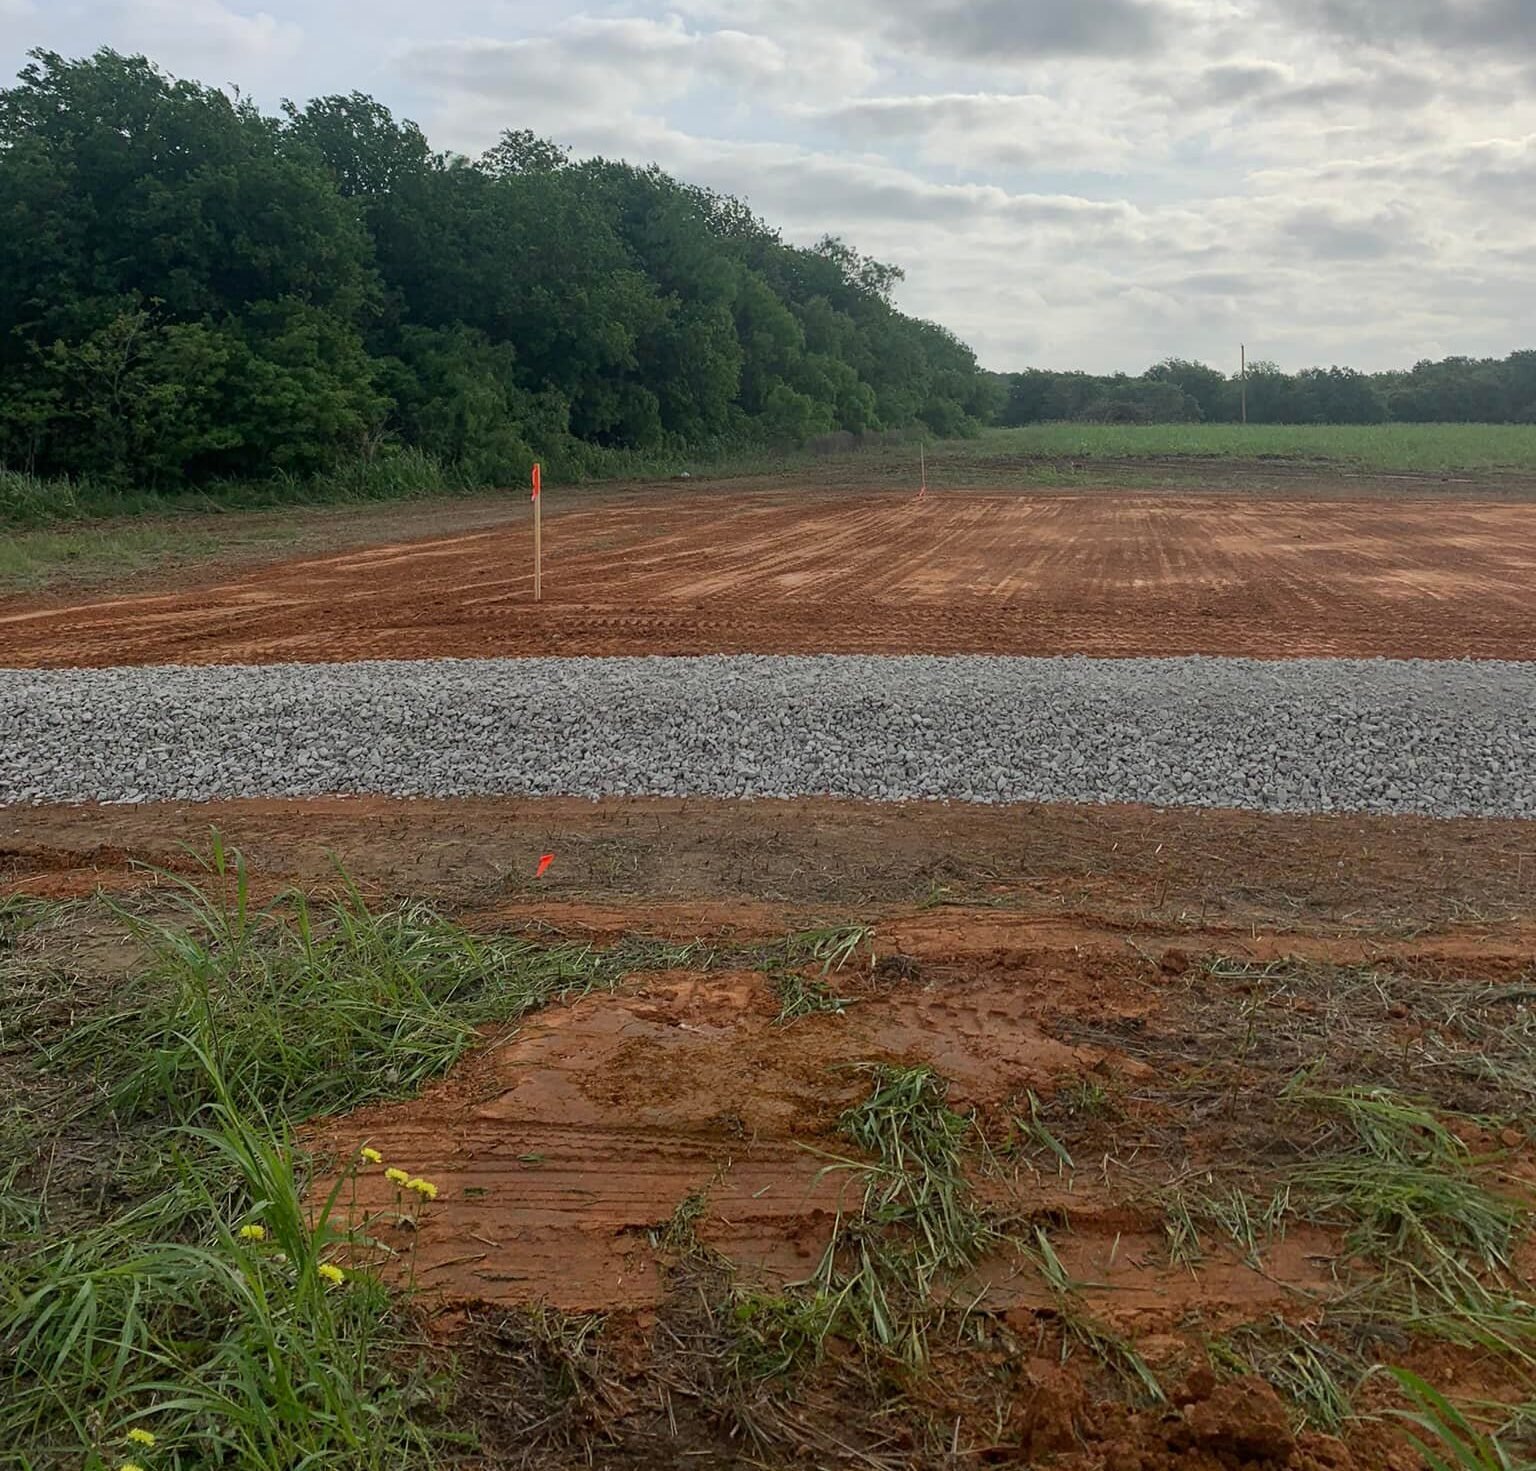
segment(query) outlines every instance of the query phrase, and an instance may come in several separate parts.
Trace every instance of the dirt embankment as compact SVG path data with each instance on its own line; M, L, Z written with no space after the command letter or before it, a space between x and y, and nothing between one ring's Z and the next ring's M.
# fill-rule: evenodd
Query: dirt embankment
M188 849L203 850L213 828L246 855L258 880L324 885L339 863L371 893L426 896L453 906L606 901L667 902L681 934L754 924L753 905L813 918L877 912L892 904L982 903L1035 914L1083 913L1201 929L1324 927L1367 935L1506 920L1536 911L1536 828L1519 821L1265 814L1209 810L1035 805L981 807L936 803L872 805L842 800L558 799L334 799L15 808L0 810L0 885L55 897L152 884L155 868L196 871ZM543 853L555 855L544 879L533 875Z

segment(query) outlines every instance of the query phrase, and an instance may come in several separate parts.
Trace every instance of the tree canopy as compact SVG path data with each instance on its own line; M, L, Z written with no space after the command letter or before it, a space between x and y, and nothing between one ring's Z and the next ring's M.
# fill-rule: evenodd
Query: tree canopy
M323 97L267 117L247 99L164 75L145 59L104 50L82 61L39 50L0 99L0 365L0 465L161 486L285 470L306 474L409 444L482 484L522 477L536 451L578 465L585 448L680 449L723 441L797 443L818 433L923 427L940 435L967 431L992 416L998 385L955 336L896 311L890 295L902 272L830 237L810 249L790 244L737 200L681 183L659 170L603 159L577 161L555 143L512 129L478 161L435 151L419 128L363 94Z

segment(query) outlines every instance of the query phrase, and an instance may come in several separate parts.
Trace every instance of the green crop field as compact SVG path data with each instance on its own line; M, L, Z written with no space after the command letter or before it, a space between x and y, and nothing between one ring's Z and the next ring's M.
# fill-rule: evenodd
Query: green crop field
M1266 425L1204 424L1120 425L1051 423L1011 429L991 429L975 440L956 442L936 452L974 458L1026 457L1105 460L1165 457L1228 459L1275 459L1322 462L1388 473L1439 473L1536 470L1536 425L1436 424L1334 425Z

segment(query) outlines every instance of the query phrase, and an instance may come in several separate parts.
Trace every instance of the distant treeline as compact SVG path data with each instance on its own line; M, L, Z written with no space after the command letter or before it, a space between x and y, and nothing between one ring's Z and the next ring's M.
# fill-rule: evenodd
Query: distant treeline
M917 429L947 437L992 420L1001 399L997 381L949 331L897 312L889 297L901 273L830 237L811 249L792 247L739 201L622 162L580 161L526 132L510 132L478 161L434 151L421 131L362 94L326 97L272 116L220 90L166 78L147 61L104 50L84 62L36 51L0 104L0 468L162 488L273 474L318 476L404 454L429 457L468 483L513 483L538 452L572 474L614 452L801 443L817 435Z
M1408 371L1368 374L1344 367L1311 368L1290 375L1268 361L1249 364L1246 383L1247 417L1250 422L1281 424L1370 424L1386 422L1469 422L1536 423L1536 351L1525 350L1501 360L1457 357L1421 362ZM1064 420L1114 423L1237 422L1242 415L1243 382L1199 362L1169 358L1138 377L1035 370L999 375L1004 401L996 422L1009 426Z

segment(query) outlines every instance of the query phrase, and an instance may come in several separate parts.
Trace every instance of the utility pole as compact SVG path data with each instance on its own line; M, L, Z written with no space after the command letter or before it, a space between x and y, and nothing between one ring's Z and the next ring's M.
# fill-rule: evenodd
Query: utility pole
M1243 343L1240 347L1241 361L1241 421L1245 426L1248 422L1246 398L1246 347Z

